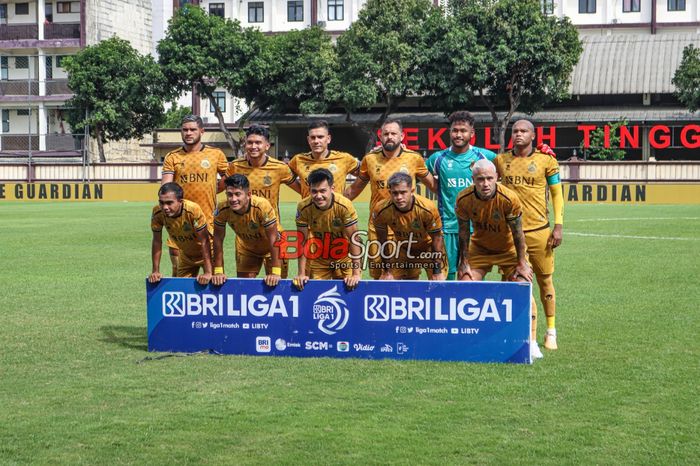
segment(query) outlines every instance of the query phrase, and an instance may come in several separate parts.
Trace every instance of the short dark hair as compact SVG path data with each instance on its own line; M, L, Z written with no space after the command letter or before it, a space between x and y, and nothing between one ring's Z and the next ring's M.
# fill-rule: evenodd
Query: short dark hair
M314 120L309 123L309 124L307 128L307 132L309 132L314 129L321 128L325 128L329 133L329 125L327 121L325 120Z
M201 117L197 115L191 114L183 117L181 121L181 126L187 123L191 122L195 122L199 128L203 128L203 121Z
M224 183L226 187L230 187L237 188L248 191L250 187L249 179L245 175L239 174L235 174L224 179Z
M461 110L463 111L456 111L450 114L448 118L450 125L456 122L465 122L474 128L475 120L473 115L468 111Z
M410 189L413 184L413 180L411 176L405 173L400 172L396 172L389 177L387 181L388 188L391 188L402 183L406 183L406 184Z
M327 181L329 185L333 185L334 180L333 175L328 169L323 168L319 168L312 171L309 175L307 179L309 186L317 185L323 182L323 181Z
M265 127L258 125L251 125L245 132L246 138L250 136L251 135L259 135L263 137L269 142L270 137L269 130Z
M389 124L396 124L398 125L400 130L402 131L403 129L402 121L399 119L389 118L391 119L387 119L382 123L381 128L382 128Z
M162 185L158 191L158 195L164 195L170 192L173 192L178 200L182 200L184 196L184 192L181 186L174 182L170 182Z

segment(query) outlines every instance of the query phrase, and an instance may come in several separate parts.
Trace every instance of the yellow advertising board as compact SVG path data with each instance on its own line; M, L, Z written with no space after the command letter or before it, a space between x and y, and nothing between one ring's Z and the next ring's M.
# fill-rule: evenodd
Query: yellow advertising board
M135 201L156 202L159 184L155 183L0 183L0 201ZM564 199L566 203L654 204L700 204L700 184L637 184L633 183L603 184L563 184ZM282 186L280 192L280 202L299 202L299 195L286 186ZM367 187L355 201L368 203L371 189ZM417 192L426 196L425 186L418 184ZM218 199L223 200L221 192ZM428 197L434 198L431 192Z

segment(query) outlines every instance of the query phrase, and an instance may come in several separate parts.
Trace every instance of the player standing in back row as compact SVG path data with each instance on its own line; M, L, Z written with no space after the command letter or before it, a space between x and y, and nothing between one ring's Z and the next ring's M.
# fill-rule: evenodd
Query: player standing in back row
M459 228L458 221L455 211L455 205L458 194L466 188L472 185L472 168L475 162L481 159L493 160L497 156L494 152L473 146L469 144L474 134L474 127L475 119L469 111L455 111L449 117L451 147L432 154L428 159L426 164L431 173L437 178L437 198L444 236L445 247L449 264L447 280L454 280L459 260Z
M418 178L433 192L436 188L436 182L428 170L421 155L415 152L403 148L401 144L404 136L401 120L385 120L381 128L381 147L366 154L362 160L358 176L351 186L346 189L345 196L351 200L355 199L369 183L371 188L370 213L377 207L380 201L390 198L388 183L388 178L396 172L404 173L410 176L414 181ZM381 262L378 257L369 262L371 278L377 279L382 275ZM367 237L368 241L376 241L377 237L375 228L370 214ZM371 257L377 257L376 251L369 251ZM387 239L393 239L390 231Z
M559 172L559 166L555 158L534 148L535 132L534 124L527 120L517 120L512 127L513 150L499 155L494 161L501 179L501 183L518 194L523 207L523 228L529 257L540 291L540 297L545 311L547 326L544 343L545 348L551 350L557 349L555 321L556 300L552 276L554 272L554 249L562 243L563 213L563 197ZM550 230L550 226L547 206L550 194L554 213L554 228Z
M202 119L196 115L187 115L182 119L180 128L183 147L179 148L168 153L164 158L161 184L175 182L183 189L184 199L195 203L200 207L206 218L209 234L213 236L213 221L216 204L217 182L217 174L223 176L227 169L228 163L225 154L219 149L205 145L200 141L204 132ZM169 238L167 242L173 267L173 276L178 276L177 269L177 263L179 252L177 245Z

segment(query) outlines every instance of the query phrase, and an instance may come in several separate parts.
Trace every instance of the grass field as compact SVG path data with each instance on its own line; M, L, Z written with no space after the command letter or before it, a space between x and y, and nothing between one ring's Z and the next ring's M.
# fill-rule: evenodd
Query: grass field
M150 268L149 205L141 203L12 203L0 205L0 282L2 286L0 313L0 464L387 464L582 464L697 464L700 458L700 404L697 399L700 376L699 314L700 206L571 205L566 208L565 239L557 258L558 325L560 349L531 366L197 355L165 357L147 352L144 279ZM283 216L288 227L293 220L292 205L285 205Z

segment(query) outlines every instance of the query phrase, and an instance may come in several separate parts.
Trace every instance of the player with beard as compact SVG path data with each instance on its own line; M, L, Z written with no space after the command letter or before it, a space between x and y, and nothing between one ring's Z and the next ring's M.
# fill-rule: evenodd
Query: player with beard
M454 280L459 259L459 227L457 217L455 213L455 204L458 194L472 184L472 168L475 162L481 159L493 160L497 156L494 152L471 145L470 141L474 135L474 127L475 119L469 111L455 111L449 117L451 147L432 154L428 159L426 164L431 173L437 178L437 193L438 209L441 215L446 250L449 264L448 279Z
M432 191L436 190L436 181L428 170L421 155L416 152L405 149L401 144L404 136L401 120L390 119L385 121L381 128L381 133L380 137L381 147L366 154L362 160L358 175L353 184L346 189L345 196L351 200L355 199L369 183L371 188L370 213L374 210L382 200L389 199L388 178L393 174L399 172L409 175L415 184L416 177ZM369 250L370 257L377 257L370 260L369 265L371 278L378 279L382 273L380 261L376 250ZM368 241L376 242L377 237L371 215L370 215L367 237ZM390 230L387 239L393 239Z
M216 204L217 182L217 174L223 176L228 168L228 163L225 155L220 149L205 145L200 141L204 132L202 119L196 115L187 115L182 120L180 129L183 146L168 153L164 158L161 184L175 182L182 187L184 194L184 199L194 202L199 206L205 215L210 235L213 234L213 221ZM167 243L173 268L173 276L178 276L177 265L179 252L176 243L169 238Z

